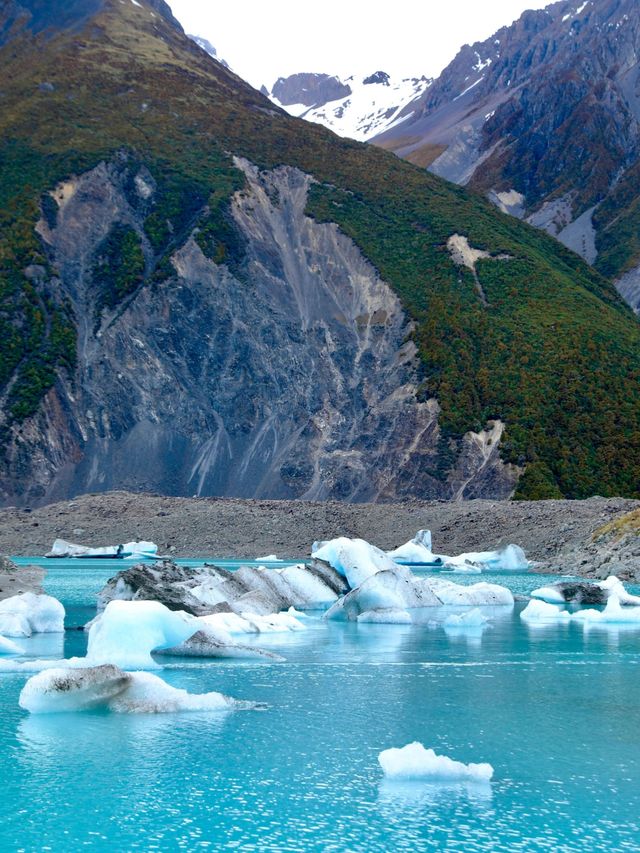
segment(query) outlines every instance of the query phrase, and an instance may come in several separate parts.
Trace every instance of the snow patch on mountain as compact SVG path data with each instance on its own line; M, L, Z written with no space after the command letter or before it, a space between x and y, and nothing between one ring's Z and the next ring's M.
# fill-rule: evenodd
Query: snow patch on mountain
M290 114L327 127L339 135L361 141L367 141L409 119L412 113L406 109L412 102L420 98L433 81L425 77L393 78L385 72L379 71L367 77L351 76L345 79L336 79L349 93L335 99L309 106L303 102L283 104L274 93L277 83L268 94L271 100ZM301 92L300 101L307 95Z

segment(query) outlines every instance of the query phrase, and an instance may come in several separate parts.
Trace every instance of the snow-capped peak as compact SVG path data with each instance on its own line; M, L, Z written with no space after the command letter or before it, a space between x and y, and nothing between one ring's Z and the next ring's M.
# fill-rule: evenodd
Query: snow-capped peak
M418 99L431 84L432 80L422 77L395 78L383 71L378 71L366 77L354 76L343 79L327 75L297 75L279 80L268 95L272 101L292 115L326 126L339 135L362 141L366 141L399 124L410 117L410 110L406 109L414 100ZM318 94L316 103L309 105L308 78L315 78L316 84L330 83L331 88L326 97ZM298 103L291 103L297 78L307 84L300 88ZM318 93L322 92L322 86L318 84ZM277 95L289 102L284 104ZM286 86L287 98L282 94Z

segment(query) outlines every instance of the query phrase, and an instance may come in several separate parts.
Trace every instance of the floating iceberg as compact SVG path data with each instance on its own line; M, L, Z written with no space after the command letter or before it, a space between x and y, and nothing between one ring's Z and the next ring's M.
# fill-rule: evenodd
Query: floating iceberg
M56 599L47 595L27 592L0 601L0 635L12 637L29 637L36 633L60 633L64 631L64 625L65 611L63 605Z
M433 554L432 549L432 540L431 531L427 530L420 530L412 540L399 547L392 551L386 553L395 562L404 565L442 564L443 558Z
M413 609L451 605L466 606L503 605L514 606L513 595L508 588L493 584L481 583L468 586L462 586L440 577L416 577L406 570L402 575L392 571L383 571L365 580L362 585L337 601L324 616L329 619L359 620L361 614L378 613L376 621L383 621L385 616ZM368 615L365 620L373 622L373 617Z
M316 542L312 547L312 557L327 563L346 579L351 589L358 587L371 576L383 571L393 571L399 567L385 552L361 539L352 539L341 537L325 542Z
M486 763L474 764L466 764L454 760L446 756L439 756L431 749L426 749L420 742L414 742L400 749L394 748L381 752L377 758L387 779L408 780L443 781L448 782L455 781L488 782L492 779L494 771L491 765Z
M526 571L530 565L522 548L517 545L510 544L504 548L496 551L473 552L464 553L455 557L441 557L445 568L455 571L479 572L484 571Z
M278 558L276 554L270 554L265 556L255 558L255 562L268 562L272 563L276 562L279 563L284 562Z
M238 613L248 612L264 616L293 608L308 610L324 610L348 589L345 579L328 565L318 562L307 566L297 565L273 569L245 566L233 572L211 565L188 569L166 561L158 565L137 565L120 572L108 581L98 597L98 610L102 609L110 600L156 600L173 609L181 609L198 617L222 609L228 609Z
M259 708L256 703L238 702L220 693L191 694L184 690L172 687L157 676L145 672L127 673L112 664L77 669L56 668L41 672L28 680L19 697L19 706L33 714L57 713L105 708L118 713L164 713L188 711L223 711Z
M24 651L21 647L16 644L3 636L0 636L0 656L15 655L23 655Z
M51 550L45 557L52 558L117 559L138 560L148 558L156 559L158 547L155 543L147 541L135 541L116 545L93 548L66 541L62 539L55 539Z
M622 606L624 602L614 595L610 595L604 610L586 609L571 612L562 608L561 606L537 599L532 599L521 614L521 620L530 623L555 623L566 624L570 622L582 624L585 628L594 625L615 625L640 626L640 607L635 606Z
M623 584L616 576L610 576L605 580L595 583L591 583L584 581L576 581L562 582L539 588L531 593L532 598L556 604L572 603L588 605L605 605L611 597L617 598L622 604L633 605L640 605L640 597L628 593Z
M521 613L519 618L528 623L555 623L568 622L571 616L569 612L553 604L537 599L532 599Z
M109 603L102 614L95 619L89 631L87 661L92 665L103 664L114 664L125 669L145 669L158 667L151 657L151 651L166 649L178 646L197 632L199 625L195 617L180 611L172 611L157 602L150 601L144 602L114 601Z

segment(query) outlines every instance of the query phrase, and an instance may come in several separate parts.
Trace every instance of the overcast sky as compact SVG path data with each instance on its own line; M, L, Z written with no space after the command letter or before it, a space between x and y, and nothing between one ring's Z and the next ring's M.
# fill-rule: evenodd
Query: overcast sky
M368 73L378 70L401 76L437 75L455 55L461 45L487 38L502 26L515 20L524 10L548 6L548 0L418 0L367 0L324 0L314 4L293 0L168 0L187 32L206 37L238 73L255 86L265 83L270 87L278 76L304 71L329 73L341 75Z

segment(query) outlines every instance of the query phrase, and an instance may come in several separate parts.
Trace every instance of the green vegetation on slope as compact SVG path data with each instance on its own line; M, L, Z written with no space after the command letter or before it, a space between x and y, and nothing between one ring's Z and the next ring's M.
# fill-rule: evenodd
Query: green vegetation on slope
M38 63L31 38L16 41L0 53L3 88L0 135L19 141L22 168L0 160L0 206L6 227L0 232L0 278L14 282L2 298L9 330L30 323L24 304L27 283L21 271L43 254L32 228L39 215L37 200L60 180L126 148L145 164L158 184L158 200L144 227L156 254L155 275L171 273L167 260L176 239L197 225L199 243L211 258L241 266L242 248L226 213L231 194L243 186L242 174L232 166L229 152L246 157L264 169L288 163L315 176L308 212L318 220L335 222L355 241L399 295L416 324L415 338L424 368L424 394L437 394L447 435L458 436L499 416L508 425L502 453L507 460L529 465L518 496L613 494L640 495L640 329L609 283L546 235L499 213L485 201L381 150L335 137L321 127L304 124L273 109L265 99L218 66L173 29L138 6L107 2L107 9L83 35L63 35L38 44ZM445 242L455 232L465 234L473 246L512 256L509 261L487 260L478 263L478 275L488 299L488 308L479 301L471 273L452 264ZM4 385L27 350L6 371ZM45 92L38 86L41 80L51 81ZM117 292L130 292L126 281Z

